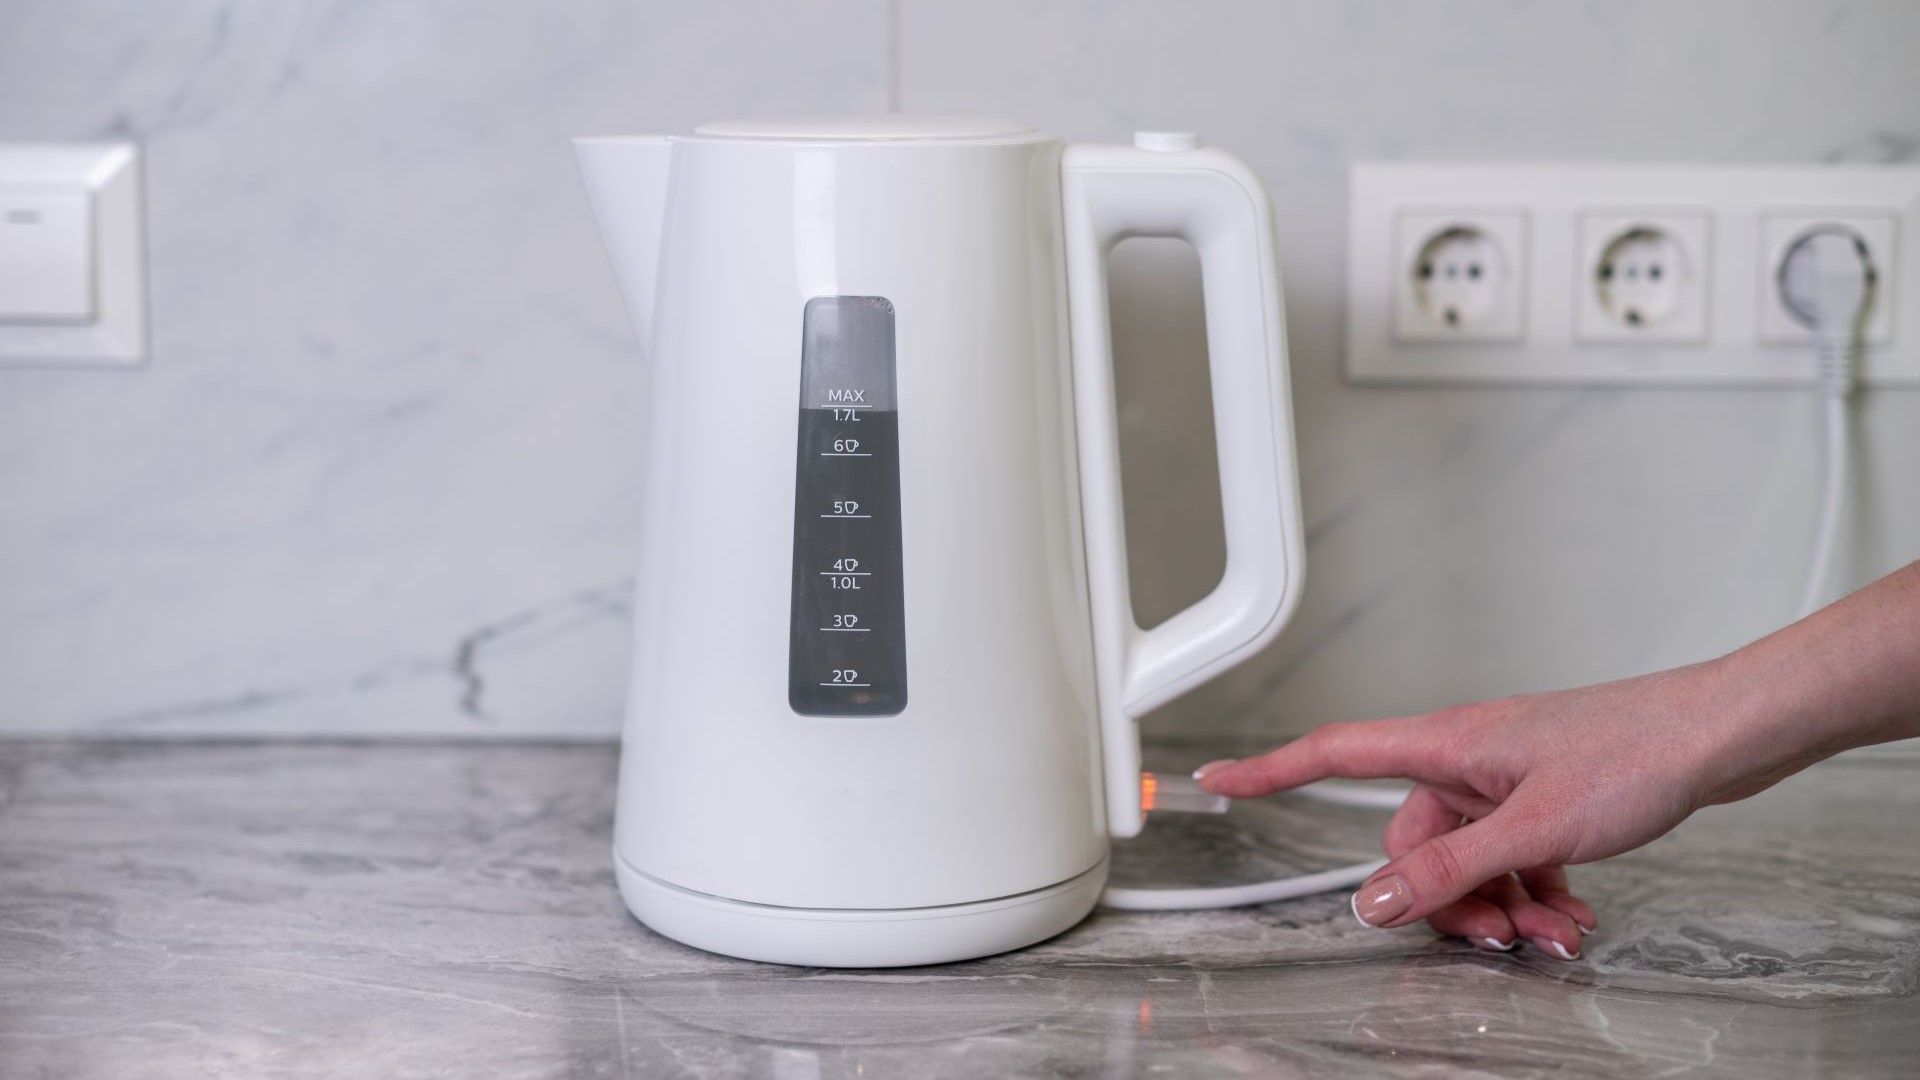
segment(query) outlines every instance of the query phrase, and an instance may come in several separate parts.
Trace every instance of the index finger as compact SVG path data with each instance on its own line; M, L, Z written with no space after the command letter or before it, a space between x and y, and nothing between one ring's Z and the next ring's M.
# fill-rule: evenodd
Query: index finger
M1283 746L1260 756L1206 766L1196 775L1202 787L1214 793L1243 798L1260 796L1329 778L1362 779L1397 778L1425 779L1432 774L1440 743L1436 726L1425 716L1363 721L1345 721L1324 725Z

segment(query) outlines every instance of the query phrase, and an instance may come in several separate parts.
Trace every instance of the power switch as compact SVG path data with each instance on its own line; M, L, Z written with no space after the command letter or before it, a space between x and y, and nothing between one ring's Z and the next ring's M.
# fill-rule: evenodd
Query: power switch
M95 277L92 194L84 187L0 185L0 322L44 324L88 324L96 319Z

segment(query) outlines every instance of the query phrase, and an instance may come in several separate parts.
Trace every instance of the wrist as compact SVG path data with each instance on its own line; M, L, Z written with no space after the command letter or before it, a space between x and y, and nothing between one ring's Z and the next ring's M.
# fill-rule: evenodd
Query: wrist
M1711 691L1717 698L1722 747L1719 754L1732 781L1761 777L1776 780L1860 743L1857 719L1834 701L1822 678L1823 658L1794 640L1798 627L1791 627L1702 666L1708 668Z

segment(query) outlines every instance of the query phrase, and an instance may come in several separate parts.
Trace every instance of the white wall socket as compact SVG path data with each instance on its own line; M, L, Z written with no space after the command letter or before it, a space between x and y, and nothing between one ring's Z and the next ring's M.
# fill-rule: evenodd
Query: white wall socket
M1396 261L1401 270L1393 283L1393 327L1396 338L1404 342L1513 341L1522 337L1528 267L1525 217L1523 213L1484 211L1470 215L1424 212L1402 212L1394 218Z
M1815 378L1810 332L1780 298L1779 273L1791 248L1813 229L1840 229L1857 238L1876 272L1860 370L1865 384L1920 384L1920 166L1747 167L1366 164L1354 166L1350 179L1346 361L1348 374L1359 381L1804 385Z
M1700 211L1620 209L1581 213L1576 221L1575 308L1574 340L1584 344L1626 344L1638 342L1701 342L1706 336L1708 321L1707 291L1712 260L1710 215Z

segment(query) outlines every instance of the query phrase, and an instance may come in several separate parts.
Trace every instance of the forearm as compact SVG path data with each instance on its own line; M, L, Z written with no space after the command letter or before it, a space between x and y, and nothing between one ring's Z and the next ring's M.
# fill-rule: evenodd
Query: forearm
M1789 771L1853 747L1920 735L1920 563L1915 563L1717 662L1716 678L1744 729L1739 739L1758 760L1775 759Z

